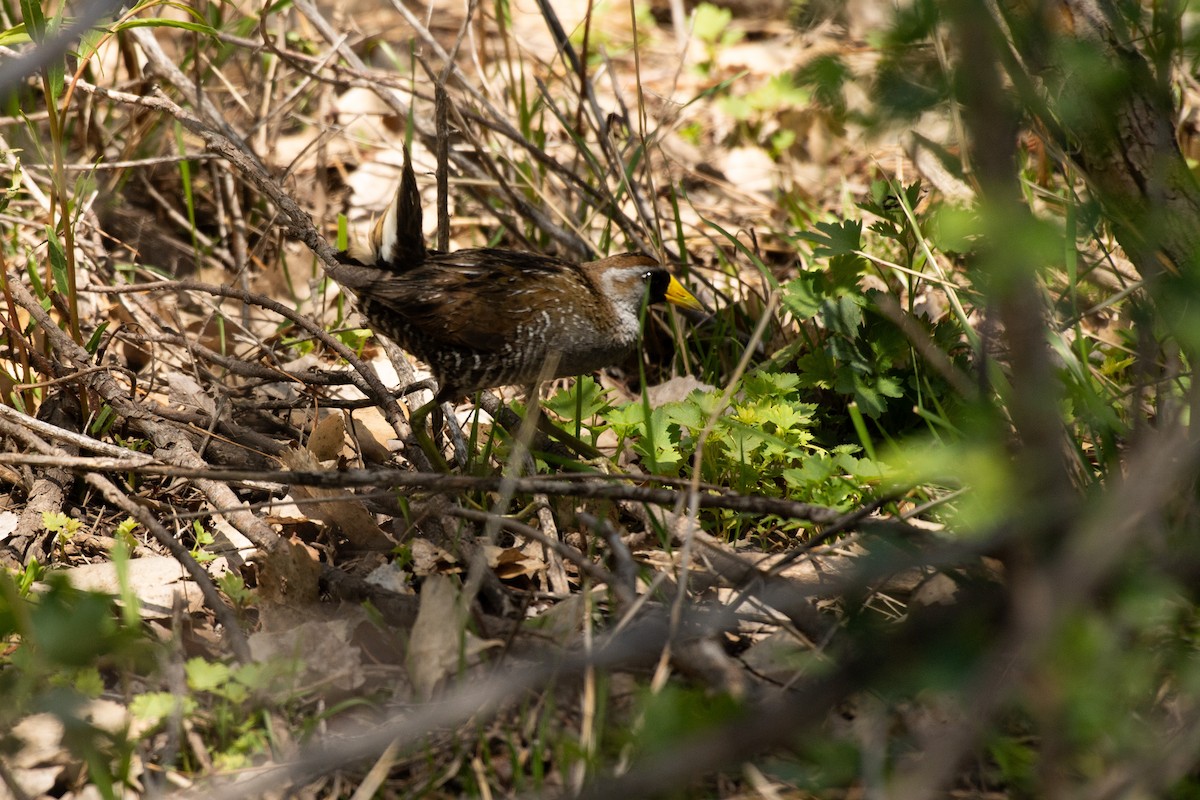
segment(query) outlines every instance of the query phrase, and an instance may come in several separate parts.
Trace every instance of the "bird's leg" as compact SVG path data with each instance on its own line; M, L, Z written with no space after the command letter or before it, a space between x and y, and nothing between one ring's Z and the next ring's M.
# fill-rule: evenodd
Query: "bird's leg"
M410 418L410 424L416 441L434 469L443 472L449 473L449 466L431 436L426 424L426 419L432 411L434 415L434 425L439 428L442 423L442 410L439 402L436 398L421 406L413 412Z
M441 431L440 417L444 415L452 423L446 426L446 430L453 445L455 463L461 470L467 466L468 446L459 423L456 418L454 406L449 403L442 403L439 409L441 413L435 420L435 431Z
M540 415L537 421L539 430L547 436L565 446L578 455L590 459L596 459L605 458L604 454L592 445L587 443L560 427L543 415Z
M438 390L437 382L432 378L426 378L407 384L396 392L397 396L407 396L415 393L419 391L427 391L436 394Z
M540 412L540 408L534 408L538 413L536 420L538 430L546 436L560 443L579 456L589 459L603 458L603 454L594 447L571 434L557 425L544 414ZM527 393L530 403L536 403L538 399L537 386L528 388Z
M409 384L400 390L399 395L405 396L421 391L429 391L435 394L435 398L412 412L409 422L417 442L429 461L431 467L442 472L449 472L449 466L442 455L438 441L443 422L443 408L436 395L438 391L437 383L430 377ZM432 438L426 427L426 418L433 412L432 427L434 433Z
M536 422L540 416L539 398L537 385L526 387L526 407L524 417L514 433L514 442L515 446L511 453L513 473L514 477L519 477L522 468L527 475L536 475L536 464L531 452L531 445L535 436Z
M543 414L539 414L537 420L538 436L532 444L534 449L563 463L571 462L572 454L589 459L604 458L603 454L594 447L580 440L557 426ZM514 432L521 427L522 417L514 411L501 403L495 395L486 391L480 397L480 407L493 417L495 421L508 430Z

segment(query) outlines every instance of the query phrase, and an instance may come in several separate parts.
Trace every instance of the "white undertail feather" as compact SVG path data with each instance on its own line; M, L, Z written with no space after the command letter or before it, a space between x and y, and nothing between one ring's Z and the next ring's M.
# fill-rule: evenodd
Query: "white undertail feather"
M376 220L371 233L371 263L388 263L396 257L396 250L398 238L397 229L397 215L401 200L399 190L396 196L390 204L384 214Z

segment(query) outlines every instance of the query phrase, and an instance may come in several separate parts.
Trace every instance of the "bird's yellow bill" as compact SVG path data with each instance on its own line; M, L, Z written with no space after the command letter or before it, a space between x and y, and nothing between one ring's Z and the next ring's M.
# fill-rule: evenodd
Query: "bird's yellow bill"
M670 303L694 310L703 310L703 307L697 299L672 275L669 284L665 293L665 299Z

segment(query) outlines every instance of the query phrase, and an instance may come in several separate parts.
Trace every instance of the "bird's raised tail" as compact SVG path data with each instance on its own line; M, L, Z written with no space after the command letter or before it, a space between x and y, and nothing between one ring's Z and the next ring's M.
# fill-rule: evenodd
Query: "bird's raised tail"
M394 272L402 272L415 268L424 262L427 252L423 236L423 220L421 200L411 163L410 153L406 148L401 180L395 197L384 214L379 217L372 226L366 246L353 246L342 254L346 263L369 266Z

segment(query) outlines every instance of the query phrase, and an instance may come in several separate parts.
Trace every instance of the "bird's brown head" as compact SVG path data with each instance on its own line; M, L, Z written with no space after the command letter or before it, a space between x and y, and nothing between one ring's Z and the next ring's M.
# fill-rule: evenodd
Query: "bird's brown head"
M643 302L654 304L667 302L693 310L702 310L701 304L667 269L653 259L641 254L628 253L614 256L582 265L585 272L589 274L600 295L609 299L620 316L637 318Z

